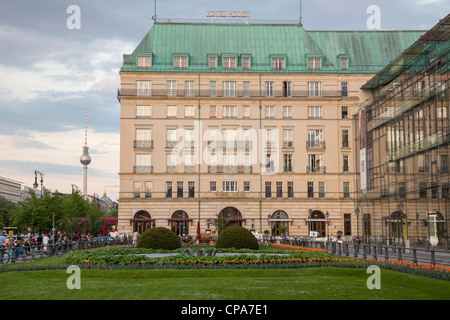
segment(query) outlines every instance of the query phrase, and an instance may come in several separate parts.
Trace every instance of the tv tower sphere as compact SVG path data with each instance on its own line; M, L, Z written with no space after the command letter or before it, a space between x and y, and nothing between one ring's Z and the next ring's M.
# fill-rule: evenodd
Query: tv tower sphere
M88 152L88 148L89 149L87 146L83 146L83 154L80 158L80 160L81 164L86 166L90 164L91 160L91 158Z

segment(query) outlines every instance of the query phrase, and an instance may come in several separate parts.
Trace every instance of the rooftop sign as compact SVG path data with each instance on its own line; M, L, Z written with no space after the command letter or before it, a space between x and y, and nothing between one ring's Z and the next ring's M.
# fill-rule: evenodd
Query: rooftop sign
M207 11L206 13L206 17L219 17L238 18L250 18L250 11L230 11L227 15L227 12L225 11Z

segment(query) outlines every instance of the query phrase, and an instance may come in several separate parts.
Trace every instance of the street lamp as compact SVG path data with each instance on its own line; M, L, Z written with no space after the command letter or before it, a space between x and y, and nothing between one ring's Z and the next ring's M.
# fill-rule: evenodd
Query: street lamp
M402 246L404 245L403 230L403 216L404 205L402 201L399 201L398 205L398 217L399 223L398 221L398 226L400 229L399 235L401 235Z
M33 185L34 188L37 189L39 185L38 186L37 178L37 174L41 175L40 176L41 192L41 199L42 197L43 180L43 174L40 172L35 170L35 181Z
M312 209L309 209L308 212L309 221L308 228L308 238L312 237L311 236L311 221Z
M327 240L328 243L329 241L329 228L328 230L329 226L329 215L328 210L325 215L326 217L326 221L327 219L326 224Z
M356 206L355 213L357 220L357 240L359 243L359 217L360 211L359 207L357 207Z

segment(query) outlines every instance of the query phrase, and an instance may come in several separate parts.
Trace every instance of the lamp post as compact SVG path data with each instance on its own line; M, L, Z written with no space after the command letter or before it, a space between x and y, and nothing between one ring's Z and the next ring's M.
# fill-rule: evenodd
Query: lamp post
M308 226L308 238L312 237L311 236L311 221L312 209L309 209L308 212L309 221Z
M326 217L326 226L327 238L327 242L329 242L329 215L328 210L325 215Z
M420 213L416 212L416 241L417 243L416 245L418 248L419 244L419 227L418 229L419 221L419 214Z
M404 246L403 229L403 219L402 214L403 216L404 204L403 205L402 201L399 201L398 205L397 203L398 209L398 217L399 223L398 221L398 226L400 229L399 235L401 236L402 246Z
M359 216L360 212L359 207L357 207L356 206L355 213L357 220L357 242L359 242Z
M42 198L43 182L43 175L40 171L36 171L35 169L35 181L33 185L34 188L37 189L39 185L38 186L37 178L38 173L40 176L41 194L41 198Z

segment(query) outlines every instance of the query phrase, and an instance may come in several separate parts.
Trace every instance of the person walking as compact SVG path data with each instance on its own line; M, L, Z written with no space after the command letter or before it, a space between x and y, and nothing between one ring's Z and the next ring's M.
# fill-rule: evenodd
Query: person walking
M44 251L47 252L48 248L49 240L49 238L47 234L44 234L42 241L44 247Z
M138 238L139 240L140 235L137 231L135 233L134 231L133 238L133 245L136 245L137 243Z

